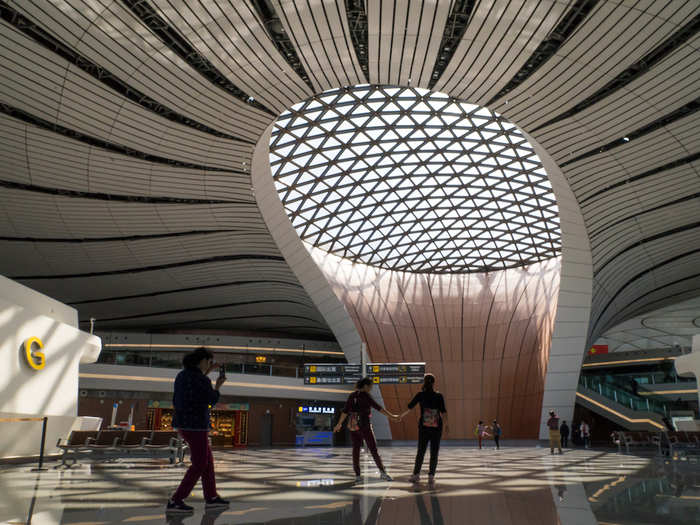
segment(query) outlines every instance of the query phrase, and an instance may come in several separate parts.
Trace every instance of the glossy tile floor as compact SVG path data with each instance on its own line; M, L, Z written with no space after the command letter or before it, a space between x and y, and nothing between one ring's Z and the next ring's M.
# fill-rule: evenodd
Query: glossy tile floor
M195 515L166 520L163 503L179 482L185 469L146 460L91 465L86 463L69 470L52 469L38 474L26 466L0 466L0 522L43 524L154 524L163 523L208 524L272 523L279 525L431 524L526 525L621 524L625 525L700 523L700 465L694 460L673 461L622 455L596 450L572 450L559 457L542 448L505 448L500 451L462 447L445 447L441 450L437 487L432 491L424 484L414 486L407 482L416 452L412 447L385 447L380 450L389 472L396 478L392 484L380 481L370 457L363 454L364 485L353 486L350 449L286 449L216 452L216 466L219 492L232 502L230 509L217 513L205 513L199 484L188 502L196 507Z

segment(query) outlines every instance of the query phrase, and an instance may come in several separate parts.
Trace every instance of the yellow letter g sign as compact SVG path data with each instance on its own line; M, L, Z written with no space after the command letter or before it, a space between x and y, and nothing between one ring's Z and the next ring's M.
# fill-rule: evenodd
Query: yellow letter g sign
M37 337L31 337L24 342L25 357L30 367L36 370L40 370L44 368L45 364L45 354L40 351L44 346L42 341ZM37 346L39 350L33 351L33 345Z

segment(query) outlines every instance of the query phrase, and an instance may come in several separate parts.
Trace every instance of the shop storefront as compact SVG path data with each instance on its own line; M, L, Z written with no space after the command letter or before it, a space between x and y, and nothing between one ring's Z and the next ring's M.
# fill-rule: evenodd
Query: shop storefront
M248 419L250 407L248 403L219 403L211 408L211 427L210 434L212 446L218 448L245 447L248 442ZM152 430L172 430L173 408L171 401L148 401L148 428Z

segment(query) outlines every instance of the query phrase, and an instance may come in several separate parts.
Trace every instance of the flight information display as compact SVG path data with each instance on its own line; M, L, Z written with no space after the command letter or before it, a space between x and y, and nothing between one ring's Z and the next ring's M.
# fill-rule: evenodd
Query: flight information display
M366 367L367 375L375 384L421 384L425 373L425 363L368 363ZM362 367L358 364L327 364L304 364L304 383L314 385L344 385L353 384L362 378Z

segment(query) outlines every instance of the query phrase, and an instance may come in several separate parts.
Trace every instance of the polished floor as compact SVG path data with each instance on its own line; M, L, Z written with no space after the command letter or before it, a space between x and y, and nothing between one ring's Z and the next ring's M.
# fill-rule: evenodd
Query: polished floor
M184 469L146 460L122 461L114 463L84 464L69 470L52 469L38 474L26 466L0 466L0 523L99 525L115 523L144 524L172 523L205 524L356 525L468 524L489 525L687 524L700 522L700 465L691 459L673 461L590 450L574 450L553 457L546 449L530 447L480 450L466 447L445 447L441 451L437 485L433 491L424 484L414 486L407 481L416 451L410 447L384 447L380 451L395 482L380 482L370 456L363 455L364 484L354 486L349 449L286 449L216 452L216 464L219 493L233 502L227 511L206 514L199 485L188 501L197 508L194 515L182 518L165 518L163 503L180 481Z

